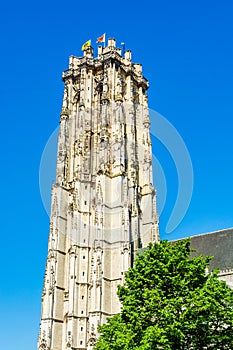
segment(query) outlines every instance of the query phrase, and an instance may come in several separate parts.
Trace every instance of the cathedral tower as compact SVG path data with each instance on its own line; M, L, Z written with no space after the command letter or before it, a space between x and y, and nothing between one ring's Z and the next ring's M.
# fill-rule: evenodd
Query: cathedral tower
M63 102L60 120L60 129L57 158L56 181L52 189L52 197L48 253L42 298L42 309L40 331L38 345L38 350L92 349L98 335L98 325L104 323L108 317L120 312L120 305L117 295L117 285L124 283L124 274L132 264L135 253L139 248L144 247L150 242L159 240L155 190L153 186L152 173L152 159L147 97L148 81L143 77L141 65L131 62L131 51L126 51L122 56L121 49L116 48L115 39L109 39L107 47L98 47L98 56L94 59L92 46L85 49L83 57L70 56L69 69L63 73L63 80L65 84Z

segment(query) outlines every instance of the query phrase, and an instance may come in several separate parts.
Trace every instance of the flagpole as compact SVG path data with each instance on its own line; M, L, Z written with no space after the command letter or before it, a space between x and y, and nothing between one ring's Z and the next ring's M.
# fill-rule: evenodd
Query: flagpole
M122 48L122 54L124 57L125 51L125 43L123 42L121 42Z

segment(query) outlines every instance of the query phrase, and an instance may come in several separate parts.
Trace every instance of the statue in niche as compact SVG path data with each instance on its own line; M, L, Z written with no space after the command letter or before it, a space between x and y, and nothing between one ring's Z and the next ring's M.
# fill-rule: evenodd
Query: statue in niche
M96 85L95 86L95 94L94 92L95 96L97 93L102 93L103 88L103 84L101 80L102 80L102 77L100 76L97 77L99 78L95 77L94 80Z
M73 102L74 104L78 102L80 99L80 91L79 87L75 86L73 86L74 93Z
M121 75L118 73L117 78L116 90L116 94L122 94L122 81L123 83Z
M116 82L115 97L116 101L121 101L122 103L123 97L123 80L120 74L118 72Z
M108 78L107 73L104 73L103 82L103 93L106 94L107 94L109 89L108 84Z

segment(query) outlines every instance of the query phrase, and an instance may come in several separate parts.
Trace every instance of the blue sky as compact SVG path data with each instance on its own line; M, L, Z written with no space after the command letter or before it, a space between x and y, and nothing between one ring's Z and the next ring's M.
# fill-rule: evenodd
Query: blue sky
M142 62L144 75L150 80L149 99L150 108L157 111L170 121L182 137L190 153L194 172L194 187L192 200L187 214L176 230L168 235L164 232L177 195L177 178L174 164L169 154L158 140L154 141L153 150L163 167L167 181L167 198L165 208L160 219L161 238L172 238L212 231L233 226L233 187L232 183L233 163L233 139L232 135L233 117L232 99L233 95L233 9L231 0L162 1L154 0L141 2L125 1L109 2L43 1L35 3L27 1L13 1L0 4L1 50L1 82L0 87L1 109L1 189L2 193L1 210L1 276L0 299L2 316L0 322L0 348L7 350L35 350L40 316L40 306L49 227L49 219L41 201L38 177L41 156L48 138L58 125L63 89L60 73L68 68L68 55L81 55L81 45L88 39L94 40L105 31L108 37L115 37L119 45L122 40L126 43L126 48L132 50L134 62Z

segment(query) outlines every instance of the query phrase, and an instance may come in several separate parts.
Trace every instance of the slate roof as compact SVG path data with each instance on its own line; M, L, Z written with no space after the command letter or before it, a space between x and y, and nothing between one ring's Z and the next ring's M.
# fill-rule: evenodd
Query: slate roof
M214 256L209 265L209 270L211 271L216 268L219 268L220 270L233 269L233 228L229 228L231 229L226 229L219 231L199 235L191 237L191 248L196 249L196 252L192 253L192 255L197 255L201 254L210 256Z

